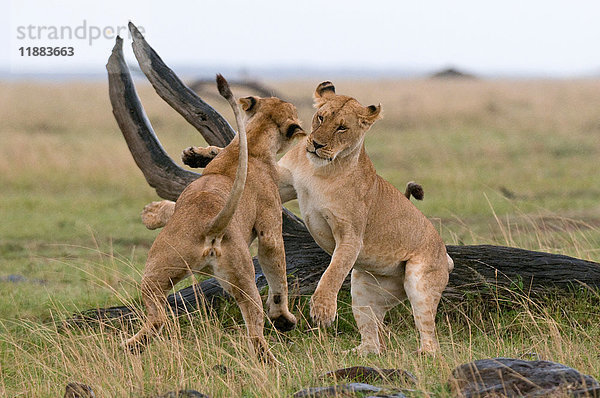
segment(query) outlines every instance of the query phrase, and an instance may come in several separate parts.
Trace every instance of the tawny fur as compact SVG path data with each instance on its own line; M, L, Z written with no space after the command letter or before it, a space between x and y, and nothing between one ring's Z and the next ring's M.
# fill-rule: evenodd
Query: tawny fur
M311 316L316 323L327 326L333 322L337 308L337 295L346 276L352 271L352 308L361 336L361 343L356 350L362 353L380 353L379 331L386 312L407 297L412 305L415 322L421 338L420 352L435 352L440 348L435 333L435 315L442 292L446 286L453 263L446 251L445 245L431 222L398 190L378 175L364 148L364 136L381 114L381 106L364 107L352 97L337 95L330 81L318 86L315 95L316 112L313 118L311 133L280 160L280 192L284 201L297 197L303 218L313 238L323 249L332 255L331 263L323 275L311 299Z
M164 226L151 247L142 280L142 293L147 312L147 320L140 331L125 343L132 348L138 346L159 332L165 320L165 294L179 281L195 272L212 273L226 291L234 297L240 307L253 346L258 355L268 361L275 361L263 336L264 319L261 299L255 283L254 269L248 246L258 236L258 258L268 283L267 314L278 329L289 330L295 326L297 320L288 308L288 290L285 269L285 256L282 235L281 201L278 192L277 153L287 149L293 139L303 134L294 106L276 98L247 97L239 100L247 116L248 168L245 188L235 211L220 237L220 256L204 250L207 229L227 202L238 167L239 140L237 136L227 147L221 150L204 171L203 176L189 185L182 193L176 203L169 201L155 202L145 207L142 217L146 225L155 228Z
M361 344L355 349L361 353L381 353L382 345L379 336L386 312L408 297L412 307L415 323L421 337L420 352L437 352L439 346L435 333L435 315L442 292L446 286L453 264L439 235L431 223L409 200L411 195L422 201L424 193L421 186L413 182L408 182L404 195L378 175L364 148L364 136L376 120L381 117L381 106L364 107L351 97L336 95L334 85L327 81L318 86L315 95L316 112L313 118L312 133L286 154L279 162L279 192L283 202L297 198L304 221L316 242L332 256L331 264L323 275L311 300L311 316L318 324L327 325L333 323L337 308L337 294L347 274L352 270L352 308L361 336ZM187 153L191 164L195 155L202 157L204 162L209 161L212 156L207 148ZM168 206L155 207L151 210L160 212L154 218L167 219L170 211Z

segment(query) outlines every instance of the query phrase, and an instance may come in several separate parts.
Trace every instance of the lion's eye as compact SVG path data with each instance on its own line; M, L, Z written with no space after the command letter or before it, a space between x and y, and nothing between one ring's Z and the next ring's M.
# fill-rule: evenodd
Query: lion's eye
M348 130L349 129L345 126L341 125L336 129L336 132L342 133Z
M323 121L323 116L321 115L317 115L317 119L320 125Z

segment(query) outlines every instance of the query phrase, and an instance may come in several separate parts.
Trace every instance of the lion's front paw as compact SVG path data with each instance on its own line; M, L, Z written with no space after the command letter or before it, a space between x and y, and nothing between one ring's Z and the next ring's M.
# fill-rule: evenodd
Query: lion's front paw
M359 355L364 356L371 354L379 355L381 352L381 346L375 343L365 343L363 342L358 346L350 350L346 351L346 353L354 353Z
M270 318L274 326L278 331L285 332L289 331L295 328L297 323L296 317L290 312L286 310L286 311L282 313L278 316Z
M415 354L419 355L430 356L434 356L434 357L440 352L439 345L436 343L426 345L422 345L419 349L415 351Z
M335 319L337 308L337 299L336 295L325 295L315 292L311 298L310 303L310 314L312 319L317 325L327 327L331 325Z
M218 148L213 146L205 147L189 147L185 149L182 153L182 159L183 163L191 167L196 168L203 168L207 166L218 154Z

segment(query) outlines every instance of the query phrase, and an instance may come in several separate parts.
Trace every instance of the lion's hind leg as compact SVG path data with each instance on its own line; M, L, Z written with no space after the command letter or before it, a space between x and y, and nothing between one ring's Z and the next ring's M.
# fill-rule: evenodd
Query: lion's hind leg
M144 304L146 311L146 318L141 328L135 335L124 342L123 346L134 352L142 352L153 337L157 336L161 331L164 325L166 316L165 308L166 300L166 296L162 288L152 282L146 281L142 281L142 295Z
M368 272L355 269L352 272L351 288L352 302L352 309L361 337L361 344L353 350L361 354L379 354L382 349L382 343L380 339L384 317L388 310L394 307L402 300L406 298L402 281L401 276L376 276Z
M270 351L263 332L264 324L264 314L261 297L255 282L255 275L254 268L249 251L244 242L240 242L240 245L229 245L223 250L223 254L219 259L219 263L214 270L214 275L226 292L233 296L241 311L252 346L259 359L267 363L277 363L277 361Z
M267 301L268 315L276 329L283 332L291 330L297 325L297 318L289 311L288 302L288 291L284 245L281 233L281 223L273 225L266 225L269 223L258 222L256 227L258 238L258 260L269 286L269 291ZM280 216L280 211L277 207L277 216Z
M419 352L424 353L434 353L439 351L439 344L436 336L435 319L437 308L443 292L448 282L448 271L449 265L446 253L435 258L419 259L412 259L407 262L404 283L405 290L412 307L415 323L420 335L420 345Z
M146 310L146 318L139 332L123 343L124 346L134 352L141 352L151 339L160 333L165 323L167 315L166 310L166 293L177 283L184 278L189 275L188 268L182 259L176 260L174 265L171 258L170 265L166 266L168 259L159 255L159 258L151 258L148 260L141 284L141 290L143 302Z

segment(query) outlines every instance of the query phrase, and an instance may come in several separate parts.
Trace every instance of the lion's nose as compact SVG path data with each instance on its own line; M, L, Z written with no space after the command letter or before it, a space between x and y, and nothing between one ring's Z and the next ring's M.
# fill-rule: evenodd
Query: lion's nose
M317 143L314 139L313 142L312 140L313 144L313 145L315 149L316 150L320 148L324 147L327 145Z

